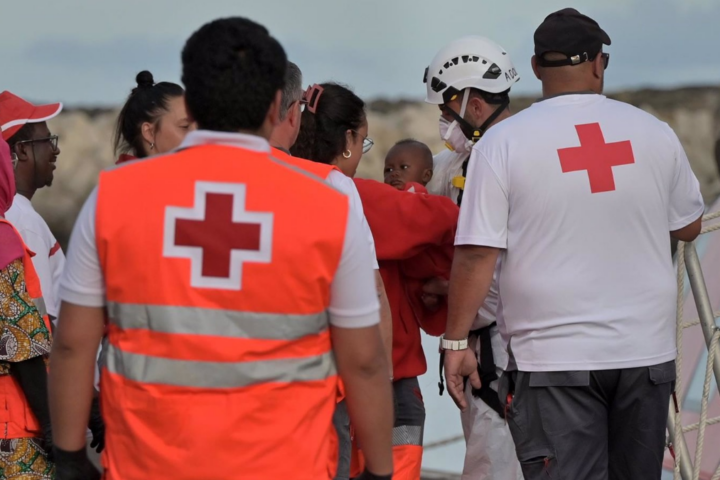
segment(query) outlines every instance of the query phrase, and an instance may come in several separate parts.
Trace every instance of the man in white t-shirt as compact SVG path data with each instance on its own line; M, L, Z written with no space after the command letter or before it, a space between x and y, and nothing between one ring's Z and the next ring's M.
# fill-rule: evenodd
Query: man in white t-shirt
M11 147L14 162L17 193L14 198L12 206L6 214L6 218L17 228L27 246L34 252L33 263L39 277L48 313L53 320L57 318L59 309L58 290L65 259L62 249L45 221L33 208L31 200L37 190L52 184L56 161L60 152L57 136L50 133L46 121L58 115L62 109L61 103L36 106L9 92L0 92L0 125L3 137Z
M501 303L501 331L518 370L503 378L513 381L514 397L507 403L509 424L526 480L553 478L584 479L655 479L660 478L669 400L675 377L675 282L668 235L690 242L698 235L704 206L699 186L676 135L667 124L634 107L602 97L604 72L610 57L601 50L611 39L593 20L570 8L549 15L535 33L534 73L543 83L543 100L491 129L473 149L456 240L457 247L450 285L450 309L446 338L463 341L489 288L498 255L503 259L499 280ZM467 373L463 352L447 352L445 364L449 392L462 405L462 375Z
M466 36L453 41L438 52L426 70L427 102L438 105L440 112L440 134L448 147L447 152L437 155L434 160L434 176L427 188L433 193L446 196L461 205L466 172L472 147L489 128L509 117L509 89L520 79L505 49L486 38L478 36ZM476 312L472 325L471 340L467 353L469 362L475 366L475 376L480 377L480 385L474 377L465 387L466 408L460 414L466 442L466 452L462 476L463 480L522 480L522 474L516 458L514 444L504 418L504 411L497 395L497 380L508 363L508 357L496 324L496 313L499 301L496 284L494 281L490 292ZM441 350L454 346L441 340Z
M302 111L304 107L302 84L302 71L295 63L288 61L285 84L282 93L280 121L271 134L269 141L274 150L273 154L282 161L296 160L304 163L295 165L301 168L306 165L315 166L311 161L285 157L284 155L290 156L290 149L296 141L300 130ZM332 169L329 173L325 181L348 197L351 210L360 223L363 234L367 239L371 252L371 257L380 303L380 328L388 360L388 364L392 369L392 319L389 304L377 262L374 239L366 218L361 200L354 182L340 171ZM352 443L348 412L344 401L338 404L333 420L338 434L338 463L335 480L350 479Z

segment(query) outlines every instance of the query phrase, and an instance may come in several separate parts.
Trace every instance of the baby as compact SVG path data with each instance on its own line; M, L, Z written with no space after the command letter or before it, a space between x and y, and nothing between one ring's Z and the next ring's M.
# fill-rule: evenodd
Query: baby
M398 142L390 149L385 158L384 177L384 183L392 186L400 190L405 190L407 182L412 182L425 186L431 180L433 173L433 156L431 151L427 145L414 139L406 139Z

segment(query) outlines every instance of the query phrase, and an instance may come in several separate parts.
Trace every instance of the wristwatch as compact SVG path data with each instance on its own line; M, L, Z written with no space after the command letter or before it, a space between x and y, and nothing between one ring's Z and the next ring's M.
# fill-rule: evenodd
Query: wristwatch
M456 351L460 350L464 350L468 348L468 340L467 338L460 340L446 340L443 334L440 338L440 350L452 350Z

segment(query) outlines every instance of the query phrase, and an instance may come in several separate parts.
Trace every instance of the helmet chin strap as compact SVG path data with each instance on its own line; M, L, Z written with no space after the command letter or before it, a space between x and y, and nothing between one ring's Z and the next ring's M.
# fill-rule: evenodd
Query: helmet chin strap
M457 121L466 137L474 143L475 143L483 136L486 131L499 116L509 105L509 99L505 99L491 115L478 127L471 125L464 117L470 96L470 89L466 88L463 93L463 98L460 112L459 114L449 108L448 111L455 121ZM470 136L468 136L468 132L472 132Z

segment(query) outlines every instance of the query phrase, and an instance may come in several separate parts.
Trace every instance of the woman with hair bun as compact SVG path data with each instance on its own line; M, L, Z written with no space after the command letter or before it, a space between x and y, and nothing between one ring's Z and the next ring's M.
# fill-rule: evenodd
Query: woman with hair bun
M186 111L183 88L175 83L167 82L154 83L153 75L148 71L141 71L136 77L137 86L133 89L119 115L116 127L114 145L115 152L119 157L117 163L140 158L166 153L178 147L187 133L195 128Z

